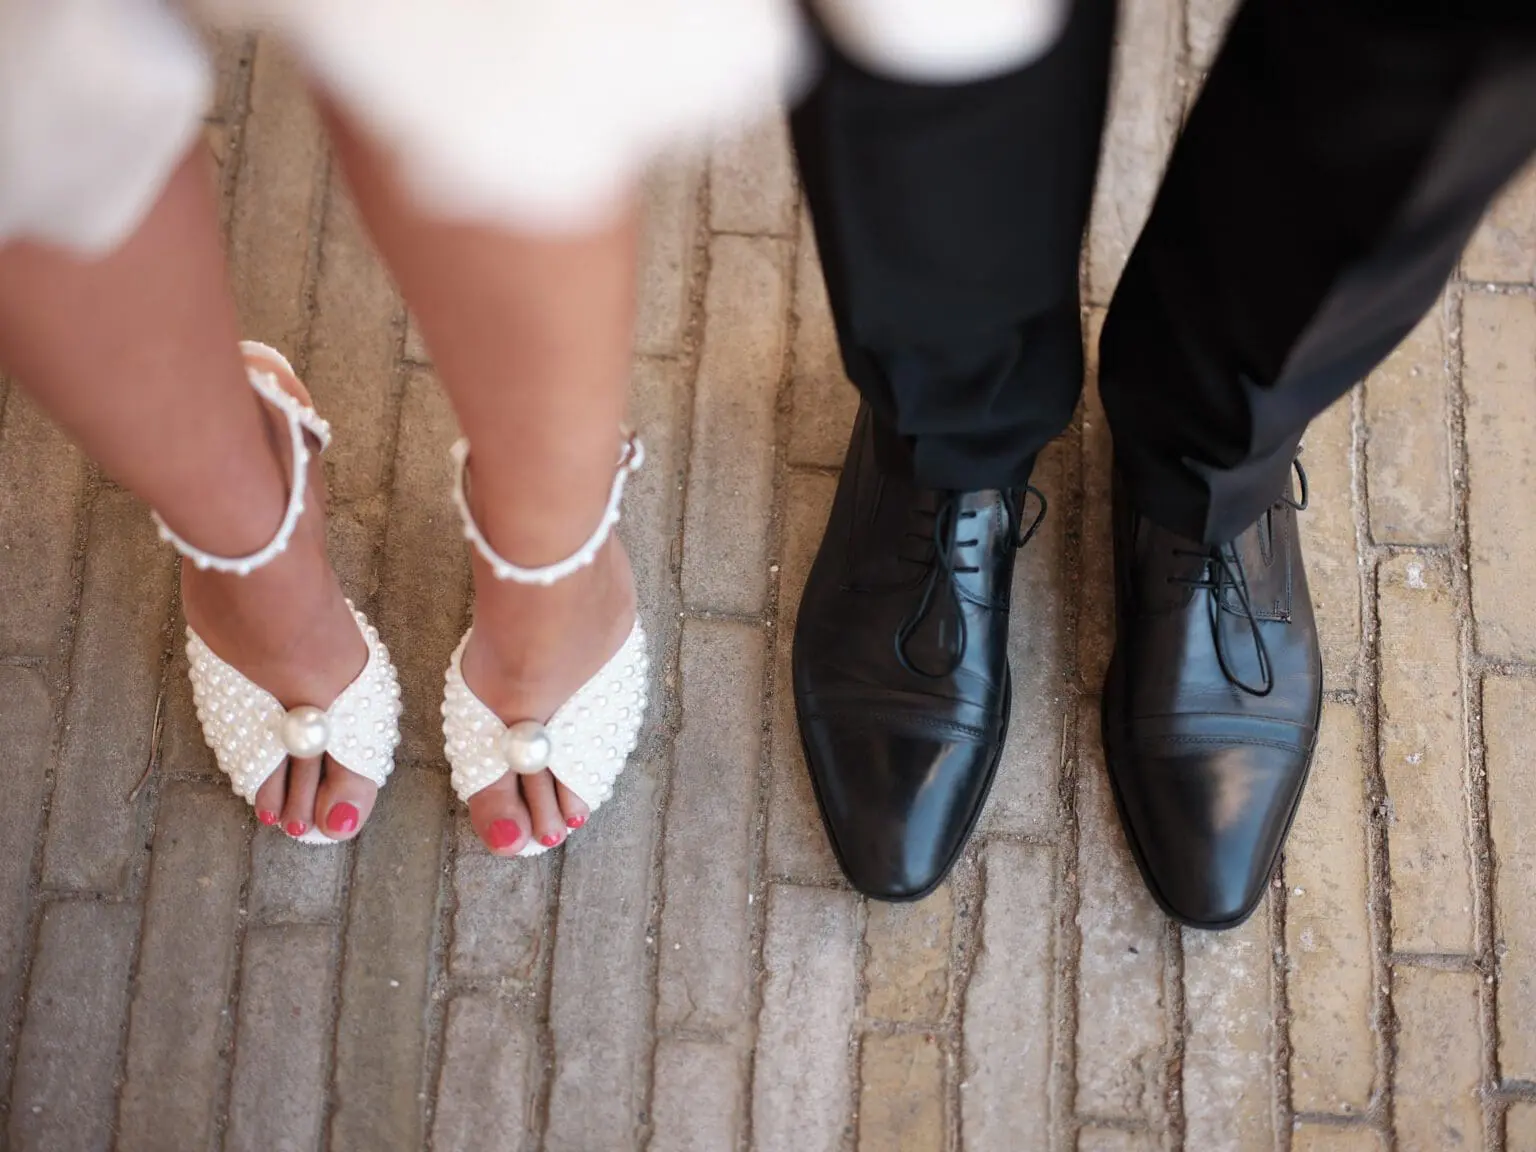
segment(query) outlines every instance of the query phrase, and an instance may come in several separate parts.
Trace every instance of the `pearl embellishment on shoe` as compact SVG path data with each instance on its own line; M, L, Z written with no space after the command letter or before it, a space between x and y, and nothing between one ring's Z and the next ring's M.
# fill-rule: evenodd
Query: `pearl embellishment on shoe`
M326 712L316 707L307 705L293 708L286 713L281 723L280 734L283 745L291 756L298 758L311 758L320 756L326 751L331 735L331 722Z
M552 751L552 743L548 732L544 725L532 720L524 720L512 724L500 738L499 748L509 767L515 772L521 774L535 774L542 771L548 766Z

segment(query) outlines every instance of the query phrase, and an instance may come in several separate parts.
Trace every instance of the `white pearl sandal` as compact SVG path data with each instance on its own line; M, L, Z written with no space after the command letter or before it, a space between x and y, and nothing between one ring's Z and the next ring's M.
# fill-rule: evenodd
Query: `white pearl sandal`
M399 742L400 691L396 672L375 628L348 602L367 646L368 658L361 672L327 709L308 705L287 709L273 696L214 654L190 626L186 629L190 680L204 737L237 794L253 805L259 788L289 759L324 755L381 787L392 770L394 751ZM275 349L248 340L240 345L247 358L266 361L271 371L247 362L247 375L252 388L287 420L292 448L291 488L284 517L273 540L258 552L237 559L207 554L177 535L154 513L160 536L199 568L244 576L260 568L285 552L305 505L306 480L311 457L309 436L322 452L330 441L330 425L278 383L276 371L292 374L290 363ZM296 839L305 844L338 843L313 826Z
M463 802L510 772L533 775L546 769L594 813L611 797L614 785L636 745L644 713L649 680L646 638L638 618L617 653L544 723L526 718L507 725L466 685L460 663L471 632L466 632L449 664L442 710L445 747L455 792ZM547 586L591 564L617 522L625 481L643 462L643 447L632 435L623 446L604 516L591 537L571 557L540 568L520 568L497 554L476 525L465 496L465 475L469 449L467 440L459 440L451 449L457 470L453 498L463 522L464 534L500 580ZM535 856L547 850L531 835L519 856Z

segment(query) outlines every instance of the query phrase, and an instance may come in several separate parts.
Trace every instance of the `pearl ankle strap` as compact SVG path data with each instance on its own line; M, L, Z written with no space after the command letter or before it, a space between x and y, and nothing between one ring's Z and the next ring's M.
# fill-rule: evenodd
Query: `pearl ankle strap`
M463 522L464 535L490 566L496 579L524 584L548 586L592 564L596 556L620 518L620 506L627 478L642 466L644 459L643 446L636 435L630 433L622 446L606 509L596 529L583 545L569 557L542 567L524 568L507 561L494 550L478 527L468 506L466 495L466 473L470 447L467 438L458 440L451 448L455 469L453 500Z
M232 558L215 555L198 548L175 533L156 512L151 512L160 536L200 569L244 576L268 564L286 550L305 507L304 497L311 454L305 436L306 432L314 435L323 452L330 440L330 425L280 385L275 372L266 371L249 362L246 366L248 382L261 398L284 416L290 432L293 465L291 486L284 516L272 540L260 550L245 556ZM268 361L291 373L292 369L281 353L263 344L247 341L241 344L242 351Z

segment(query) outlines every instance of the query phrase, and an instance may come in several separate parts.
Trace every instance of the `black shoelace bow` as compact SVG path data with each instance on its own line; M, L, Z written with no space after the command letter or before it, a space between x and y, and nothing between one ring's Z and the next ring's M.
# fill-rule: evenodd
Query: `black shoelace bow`
M931 530L924 532L908 531L905 536L929 544L927 554L922 557L897 556L899 560L926 565L928 571L918 603L898 628L894 637L897 660L906 671L928 679L940 679L953 673L964 658L967 641L967 628L956 576L979 572L978 566L955 564L957 549L977 546L979 539L959 539L962 523L978 516L975 509L962 510L959 506L961 492L947 492L939 499L933 509L917 509L918 514L933 521ZM931 672L916 666L909 657L908 644L927 618L942 590L948 593L957 623L952 644L948 646L946 665L941 671ZM1021 491L1007 490L1002 495L1010 523L1011 547L1021 549L1034 535L1046 515L1046 498L1037 488L1029 486ZM1037 499L1040 509L1026 530L1021 530L1024 507L1030 494Z
M1200 550L1174 549L1175 554L1204 560L1204 568L1199 578L1170 576L1168 582L1207 590L1210 622L1218 663L1227 680L1242 691L1259 698L1269 696L1275 685L1273 669L1258 617L1252 606L1243 562L1234 544L1229 543ZM1236 594L1239 613L1247 624L1258 659L1260 682L1254 685L1235 672L1230 661L1221 618L1228 588ZM1309 491L1306 473L1299 459L1292 463L1299 482L1300 494L1298 500L1284 494L1277 503L1289 506L1297 512L1305 510L1309 502Z

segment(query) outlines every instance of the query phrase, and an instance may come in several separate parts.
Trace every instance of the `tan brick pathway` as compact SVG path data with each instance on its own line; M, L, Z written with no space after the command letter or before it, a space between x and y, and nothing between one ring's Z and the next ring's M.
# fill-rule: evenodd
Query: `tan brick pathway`
M0 821L1 1143L30 1150L485 1149L818 1152L1485 1149L1536 1151L1536 591L1536 175L1509 192L1478 235L1438 309L1385 367L1319 421L1307 441L1315 508L1304 519L1330 677L1321 752L1281 876L1248 926L1220 936L1173 929L1144 895L1112 815L1097 738L1097 693L1107 653L1107 431L1091 387L1080 418L1039 466L1054 512L1021 564L1012 639L1017 705L1010 751L983 825L950 883L917 907L870 906L843 886L821 836L794 733L786 667L797 594L826 513L854 398L844 383L780 125L718 150L709 164L667 164L651 180L633 407L653 453L624 522L661 668L650 727L616 800L565 852L528 864L489 859L450 800L435 727L440 673L468 610L466 567L447 505L445 450L454 428L421 345L348 207L292 70L272 52L228 43L208 137L220 161L236 287L248 331L292 351L341 435L331 462L334 550L346 583L391 637L406 685L408 730L400 770L356 848L320 853L261 832L219 781L195 729L179 646L172 555L156 544L144 510L85 465L16 390L0 388L0 742L8 771ZM1119 76L1084 277L1094 333L1177 126L1218 40L1225 0L1127 0Z

